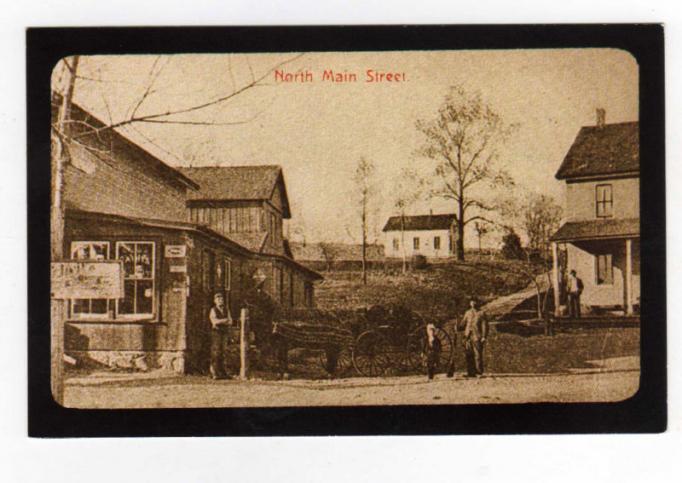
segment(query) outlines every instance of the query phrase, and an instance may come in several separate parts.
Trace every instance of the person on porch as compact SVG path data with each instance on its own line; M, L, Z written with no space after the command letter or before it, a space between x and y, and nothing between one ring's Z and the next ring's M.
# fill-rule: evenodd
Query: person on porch
M568 316L571 318L581 318L581 310L580 297L584 288L582 280L577 276L577 272L575 270L571 270L567 283L568 305Z

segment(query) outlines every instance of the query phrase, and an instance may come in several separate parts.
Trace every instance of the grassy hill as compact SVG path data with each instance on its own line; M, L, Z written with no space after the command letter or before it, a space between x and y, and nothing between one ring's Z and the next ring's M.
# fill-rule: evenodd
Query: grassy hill
M433 264L422 270L413 270L404 275L398 270L371 270L368 275L368 284L363 286L360 271L335 271L323 272L325 280L317 285L316 293L317 305L323 309L353 309L377 304L402 303L430 318L443 320L461 315L466 309L470 297L476 297L485 302L499 296L513 293L526 287L530 282L529 277L522 272L528 269L528 265L519 261L496 260L479 260L470 262L453 262ZM543 267L538 266L531 269L533 273L543 272Z

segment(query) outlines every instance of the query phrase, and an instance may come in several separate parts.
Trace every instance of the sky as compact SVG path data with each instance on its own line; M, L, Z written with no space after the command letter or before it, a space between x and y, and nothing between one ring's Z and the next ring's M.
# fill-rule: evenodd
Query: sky
M353 173L361 156L375 163L378 192L373 204L371 241L377 237L388 216L394 215L394 188L402 168L409 168L432 180L435 163L415 154L423 138L415 126L417 119L433 119L450 86L457 85L472 93L476 92L508 123L519 127L500 151L501 160L516 181L515 195L531 192L551 195L563 206L563 185L553 177L581 126L595 124L595 109L605 108L607 123L638 120L638 68L635 60L625 51L610 49L557 49L547 50L450 51L194 55L81 57L74 99L106 122L127 120L143 97L135 113L137 117L198 105L225 96L265 75L260 84L214 106L169 118L188 122L216 122L216 126L136 123L125 128L124 133L169 164L187 166L277 164L283 168L292 210L289 231L304 232L308 241L359 241L360 221L354 195ZM453 201L427 197L410 208L411 214L454 213ZM399 74L400 82L365 82L367 70ZM280 71L304 77L310 71L313 81L283 82L272 69L285 61ZM324 70L357 75L357 82L323 81ZM510 194L485 190L483 196L491 201ZM499 234L489 235L483 245L492 246L499 244ZM59 86L62 69L57 66L52 81ZM467 246L478 243L472 233L467 233Z

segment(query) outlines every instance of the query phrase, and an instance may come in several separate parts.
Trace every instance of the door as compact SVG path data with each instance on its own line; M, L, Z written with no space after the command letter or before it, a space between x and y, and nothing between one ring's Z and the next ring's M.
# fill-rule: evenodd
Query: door
M206 249L202 251L201 272L201 293L197 294L201 302L201 309L199 314L199 320L195 321L197 339L198 344L200 348L197 360L198 367L198 371L202 373L207 373L209 369L210 359L211 337L211 325L209 319L209 315L210 309L213 303L213 295L215 291L215 255L213 251Z

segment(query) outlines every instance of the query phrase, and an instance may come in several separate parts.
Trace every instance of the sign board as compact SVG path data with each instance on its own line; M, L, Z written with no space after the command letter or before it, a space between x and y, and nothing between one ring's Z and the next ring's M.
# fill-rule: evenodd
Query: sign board
M51 290L52 298L59 299L82 299L101 298L116 299L124 297L123 276L123 266L121 261L69 261L67 262L55 262L51 264Z
M171 265L170 268L170 272L173 273L186 273L187 271L187 266L185 265Z
M182 258L186 256L186 245L165 245L165 258Z

